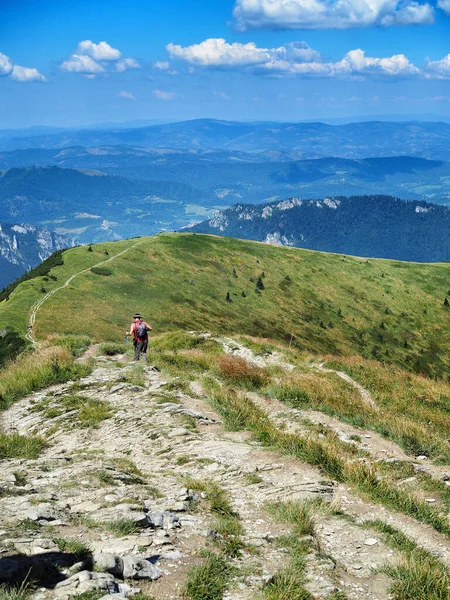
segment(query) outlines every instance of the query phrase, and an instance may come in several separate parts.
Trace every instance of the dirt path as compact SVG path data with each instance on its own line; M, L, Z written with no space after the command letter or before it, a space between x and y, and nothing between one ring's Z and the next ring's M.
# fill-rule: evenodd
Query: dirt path
M326 373L333 373L354 387L360 394L363 401L368 405L376 410L379 410L369 391L364 388L361 384L356 381L345 372L327 368L325 368L323 364L317 364L312 366L321 372Z
M28 323L28 330L25 337L28 340L35 346L39 344L33 335L33 327L35 323L37 314L42 305L53 295L57 292L65 288L78 276L89 271L93 268L98 267L104 264L112 261L144 242L140 241L115 255L104 260L92 266L78 272L69 277L64 284L47 293L37 302L33 305L30 311Z
M450 539L408 517L361 499L349 486L332 481L317 468L263 447L247 431L227 432L219 416L212 409L199 381L191 382L191 390L150 366L125 366L99 358L94 372L72 387L70 383L58 385L20 400L3 414L3 430L28 435L39 434L51 443L35 460L16 459L3 462L0 477L0 501L0 577L3 557L13 548L40 561L47 548L55 552L55 539L83 540L93 552L151 560L162 572L155 582L138 581L133 583L159 600L180 600L188 571L202 560L199 552L214 543L215 519L199 495L190 490L188 480L213 481L229 494L233 509L239 513L245 547L239 557L231 561L238 574L223 600L256 600L267 582L290 561L286 550L276 541L290 533L290 526L274 522L265 508L268 502L320 500L325 507L333 503L348 518L342 518L328 511L317 513L307 561L308 588L317 600L340 590L350 600L389 600L390 579L378 571L386 565L396 565L402 557L385 544L380 533L360 527L365 521L379 519L401 530L450 566ZM299 426L304 418L323 422L348 440L353 428L313 411L294 411L277 401L251 394L248 398L259 404L282 430ZM91 400L109 403L111 414L95 427L81 427L77 421L78 410L60 410L64 398L75 394L84 398L83 407ZM86 590L70 584L71 567L62 567L61 576L68 587L56 588L43 580L36 600L62 600ZM372 458L400 458L398 447L371 434L363 442L371 445ZM136 530L120 535L109 526L120 521L139 523ZM148 527L148 516L163 515L161 525ZM227 346L235 353L241 349L227 338ZM46 518L35 518L38 509ZM244 357L252 356L247 348Z
M94 428L77 428L73 411L58 413L61 398L71 393L70 384L56 386L19 401L4 413L3 426L5 431L41 435L52 443L37 460L11 460L6 463L0 476L0 486L11 486L12 473L22 473L30 489L24 489L19 497L4 495L0 500L3 528L0 534L0 549L17 542L23 552L33 555L54 539L83 539L93 551L145 557L158 556L157 564L164 574L158 581L138 585L160 600L180 598L187 571L199 561L198 553L208 542L214 519L207 511L188 511L190 493L184 486L185 477L214 481L227 491L244 527L243 539L250 549L233 561L240 574L227 594L227 600L254 600L264 585L288 560L285 550L273 541L281 535L288 535L291 527L275 523L264 509L265 503L292 500L320 499L328 503L336 497L337 486L316 468L260 447L247 432L226 432L204 396L166 389L170 378L148 366L144 367L143 386L123 381L135 368L100 363L93 373L79 382L77 388L84 397L110 402L114 415ZM344 590L350 600L388 600L389 578L360 565L382 566L385 560L395 560L395 554L380 541L375 550L359 542L362 534L357 526L345 527L345 553L339 547L340 533L326 560L321 553L321 546L328 537L322 531L330 517L318 518L318 539L313 541L308 561L309 588L316 598L325 598L335 590ZM147 529L120 537L111 532L86 525L92 522L110 522L120 518L142 520L144 507L152 514L156 511L168 511L177 517L179 526L160 531ZM51 540L43 526L27 531L26 520L36 507L44 505L53 512ZM40 599L67 598L43 585ZM134 469L141 473L145 485L131 481ZM332 521L328 527L341 531L341 525ZM22 527L19 543L16 527ZM36 410L40 405L51 413Z

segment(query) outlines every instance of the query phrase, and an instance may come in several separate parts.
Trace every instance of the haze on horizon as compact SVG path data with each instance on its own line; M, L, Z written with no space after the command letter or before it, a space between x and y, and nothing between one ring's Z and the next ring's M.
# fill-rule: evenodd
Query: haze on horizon
M377 0L369 5L365 0L350 0L346 3L298 0L226 0L213 4L203 0L188 3L178 0L161 2L138 0L66 0L59 4L50 0L4 0L1 9L0 34L0 129L36 126L82 127L94 124L209 118L229 120L263 120L286 121L381 118L450 119L450 56L446 41L450 32L450 1Z

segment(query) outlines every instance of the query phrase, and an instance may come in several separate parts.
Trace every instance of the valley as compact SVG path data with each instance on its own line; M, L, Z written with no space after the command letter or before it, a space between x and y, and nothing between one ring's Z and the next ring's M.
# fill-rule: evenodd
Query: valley
M405 220L408 236L393 230L389 217L392 212L398 217L404 213L394 198L446 205L450 196L450 165L445 149L450 125L423 122L382 124L373 122L327 125L319 123L238 123L205 119L128 129L48 131L42 136L22 134L15 139L12 132L4 131L0 141L0 221L10 226L47 228L68 246L116 240L177 230L200 223L197 230L209 232L205 220L217 221L216 212L238 205L267 204L298 198L305 200L348 197L347 211L338 211L341 222L333 224L338 236L328 235L312 213L308 213L308 223L287 235L279 228L283 225L266 222L249 232L247 222L230 228L228 234L276 243L284 236L290 244L308 248L378 257L431 261L447 260L446 235L432 236L425 226L415 245L408 240L417 233L415 224L409 219ZM353 229L352 223L368 220L373 238L360 243L349 238L343 245L338 237ZM5 257L5 268L0 276L0 287L4 287L27 268L35 266L37 261L19 267ZM393 197L373 212L373 203L356 202L354 197L382 195ZM445 211L432 210L441 228L445 228ZM0 241L0 251L7 257L6 244ZM391 244L398 237L400 247Z

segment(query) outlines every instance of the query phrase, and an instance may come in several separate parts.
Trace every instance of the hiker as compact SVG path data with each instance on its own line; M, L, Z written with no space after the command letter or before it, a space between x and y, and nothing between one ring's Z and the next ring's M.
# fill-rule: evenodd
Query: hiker
M143 362L146 362L147 358L146 354L148 346L148 331L152 331L152 327L142 319L140 314L134 314L134 320L130 327L130 330L126 332L126 337L133 335L134 355L133 361L138 361L142 353Z

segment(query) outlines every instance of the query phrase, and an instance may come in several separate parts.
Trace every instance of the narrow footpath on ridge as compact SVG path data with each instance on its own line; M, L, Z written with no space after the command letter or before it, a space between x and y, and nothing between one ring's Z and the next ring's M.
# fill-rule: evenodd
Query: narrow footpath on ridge
M38 311L47 300L55 293L65 288L78 276L104 264L112 261L144 242L140 241L136 243L115 255L97 263L74 274L68 278L64 284L54 289L47 293L38 301L31 308L28 321L28 329L25 338L35 346L39 344L33 334L33 329Z

